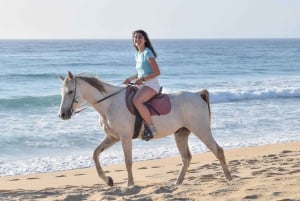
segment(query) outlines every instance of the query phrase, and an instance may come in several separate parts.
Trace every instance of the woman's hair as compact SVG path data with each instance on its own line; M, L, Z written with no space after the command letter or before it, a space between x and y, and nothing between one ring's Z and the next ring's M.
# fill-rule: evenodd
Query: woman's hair
M146 32L142 30L137 30L133 32L133 36L136 34L134 33L138 33L142 34L145 39L145 47L149 48L153 53L155 58L157 57L157 55L154 49L148 36ZM134 46L136 49L137 50L138 50L136 46L134 44Z

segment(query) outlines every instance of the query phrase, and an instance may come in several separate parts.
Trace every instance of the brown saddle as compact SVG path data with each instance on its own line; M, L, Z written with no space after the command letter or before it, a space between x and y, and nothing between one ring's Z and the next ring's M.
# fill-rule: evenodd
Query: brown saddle
M154 115L163 115L168 114L171 110L171 105L170 101L169 96L160 92L160 93L151 99L147 102L145 104L148 108L150 112L151 116ZM133 98L135 95L138 89L134 86L129 86L126 90L126 97L125 95L126 103L127 107L130 112L131 113L136 116L134 126L134 132L133 139L137 138L140 132L142 126L143 120L133 104Z
M155 96L147 102L145 104L148 108L150 112L151 116L156 115L163 115L168 114L171 110L171 105L169 97L167 94L161 94L161 92ZM126 89L126 104L129 111L134 115L136 115L137 112L133 103L133 98L135 95L138 89L136 87L132 86Z

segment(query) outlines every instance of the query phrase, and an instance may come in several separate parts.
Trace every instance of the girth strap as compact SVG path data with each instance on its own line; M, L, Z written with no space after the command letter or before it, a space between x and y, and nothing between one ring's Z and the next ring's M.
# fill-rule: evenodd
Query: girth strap
M138 136L141 130L143 120L138 111L136 111L135 121L134 126L134 134L132 138L132 139L136 139Z

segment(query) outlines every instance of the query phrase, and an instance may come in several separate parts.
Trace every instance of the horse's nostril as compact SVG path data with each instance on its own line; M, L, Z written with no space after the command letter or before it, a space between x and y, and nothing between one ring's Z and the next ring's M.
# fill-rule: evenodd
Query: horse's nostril
M61 118L64 118L65 117L65 113L63 113L59 114L60 119Z

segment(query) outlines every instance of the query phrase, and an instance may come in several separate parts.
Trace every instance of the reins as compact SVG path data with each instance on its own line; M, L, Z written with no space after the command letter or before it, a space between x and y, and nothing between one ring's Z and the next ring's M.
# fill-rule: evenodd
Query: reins
M119 93L125 89L127 89L129 87L135 86L135 84L130 82L127 86L118 91L114 93L109 95L109 96L103 98L97 101L96 104L101 102ZM123 84L122 82L120 85Z
M129 86L130 88L133 84L134 83L130 83L129 85L121 89L120 90L113 93L97 101L96 104L97 104L104 101L109 98L115 95L128 88ZM76 78L75 81L75 90L72 103L71 108L73 108L73 104L75 103L79 103L78 102L76 99L79 97L76 97L76 91L77 87ZM76 114L88 108L86 107L79 109L75 111L72 110L72 113Z
M101 102L119 93L125 89L129 87L128 85L127 87L125 87L118 91L103 98L97 101L96 104Z

